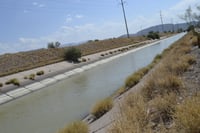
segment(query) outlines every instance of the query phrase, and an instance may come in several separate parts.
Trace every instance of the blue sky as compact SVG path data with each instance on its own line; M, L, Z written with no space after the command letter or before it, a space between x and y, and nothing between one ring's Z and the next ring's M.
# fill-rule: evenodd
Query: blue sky
M122 11L120 4L120 0L0 0L0 54L4 53L21 51L40 48L46 48L48 42L54 41L58 41L62 43L78 42L88 40L116 37L126 33L124 23ZM162 11L164 23L170 23L173 18L173 23L184 22L179 19L178 15L183 14L186 8L190 5L193 7L199 3L198 0L155 0L157 1L149 0L126 0L125 6L128 24L130 33L134 33L138 31L142 28L146 28L155 25L160 24L160 18L159 13L161 9Z

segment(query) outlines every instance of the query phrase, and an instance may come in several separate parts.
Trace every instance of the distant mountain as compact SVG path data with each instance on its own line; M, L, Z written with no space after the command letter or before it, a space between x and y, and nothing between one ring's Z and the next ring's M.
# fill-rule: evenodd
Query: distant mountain
M182 23L178 24L164 24L162 29L162 25L158 25L147 28L140 31L134 34L131 34L129 35L133 37L134 36L147 35L150 31L159 32L163 32L163 28L164 30L164 32L173 31L179 31L177 30L182 29L183 31L187 30L187 29L189 25L186 23ZM128 35L124 34L126 35L119 36L121 37L125 37ZM195 24L196 24L196 22L192 22Z
M178 31L180 29L184 30L182 31L187 30L188 26L188 24L186 23L181 23L179 24L165 24L162 26L163 25L158 25L150 27L146 29L144 29L136 33L136 35L146 35L151 31L158 32L162 32L165 31L163 32L174 31Z

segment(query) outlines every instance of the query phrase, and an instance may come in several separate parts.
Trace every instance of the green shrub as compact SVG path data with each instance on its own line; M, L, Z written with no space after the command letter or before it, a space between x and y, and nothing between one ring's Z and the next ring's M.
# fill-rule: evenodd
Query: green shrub
M3 87L3 83L0 83L0 87Z
M82 62L86 62L87 60L88 59L82 58Z
M78 122L74 122L69 125L63 129L58 132L59 133L88 133L89 132L88 125L81 121L76 121Z
M39 71L35 74L39 76L44 75L44 71Z
M61 43L57 41L55 42L49 42L47 47L50 48L59 48L61 44Z
M148 38L153 39L160 39L160 37L158 33L156 32L151 31L151 33L150 31L148 35L147 36Z
M72 48L68 48L65 53L65 59L69 61L71 61L78 62L78 58L80 58L82 54L80 50L74 47L70 47Z
M105 99L100 101L96 103L92 109L91 113L97 118L99 118L107 112L113 107L113 102L111 98L107 98Z
M20 83L18 79L14 78L15 79L11 79L5 83L8 85L11 84L18 86L20 86Z
M30 74L29 77L30 80L35 80L35 74Z
M112 50L111 52L110 50L109 54L113 54Z

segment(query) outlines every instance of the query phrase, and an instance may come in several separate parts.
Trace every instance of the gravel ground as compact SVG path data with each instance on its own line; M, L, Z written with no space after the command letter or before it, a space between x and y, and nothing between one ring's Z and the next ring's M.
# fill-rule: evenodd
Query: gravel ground
M183 78L185 82L185 84L184 84L187 89L189 90L190 94L192 94L192 93L200 91L200 86L199 88L200 84L200 49L197 47L193 47L191 54L195 57L196 57L196 63L189 68L188 71L183 74Z

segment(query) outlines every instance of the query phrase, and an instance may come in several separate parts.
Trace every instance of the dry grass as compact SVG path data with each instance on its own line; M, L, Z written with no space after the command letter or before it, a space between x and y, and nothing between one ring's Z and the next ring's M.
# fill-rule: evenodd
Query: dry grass
M121 111L118 116L115 116L118 118L112 126L112 128L108 131L111 133L125 133L123 132L130 133L141 133L149 130L148 125L148 117L146 105L145 101L144 101L142 96L138 94L131 94L125 101L122 105L121 110Z
M61 61L63 56L63 49L41 49L37 50L25 52L22 52L14 54L8 54L0 55L0 76L3 76L15 73L22 71L27 70L34 68Z
M141 90L141 92L145 99L148 101L155 98L157 95L161 95L162 96L166 94L168 94L172 92L178 94L183 90L183 86L182 82L179 77L176 76L171 74L172 73L168 73L160 74L164 71L157 71L157 72L152 74L148 80L147 80L145 84Z
M114 92L112 96L115 97L115 96L119 96L128 90L123 86L124 87L121 87L117 90Z
M125 46L136 43L146 40L146 38L142 37L133 37L129 38L115 38L109 39L98 41L90 41L84 44L78 46L78 47L83 53L83 55L87 55L103 51L112 49Z
M63 129L62 128L59 132L58 130L58 133L88 133L89 132L88 125L81 121L77 121L79 122L74 122L69 125Z
M175 94L174 93L170 93L169 95L167 94L163 96L160 96L160 95L149 102L149 118L150 116L149 122L150 120L153 124L154 122L154 126L158 126L156 124L162 123L164 125L162 126L169 125L173 118L172 119L172 115L175 111L175 107L177 103L177 98Z
M180 77L195 61L194 57L190 55L190 52L192 45L189 40L191 36L191 32L182 39L176 42L176 44L165 50L163 54L156 57L151 65L147 66L150 68L156 64L160 59L162 59L158 66L151 73L151 74L142 88L137 94L130 94L123 104L122 103L121 111L116 118L116 120L113 125L109 132L114 133L152 133L150 132L157 133L155 132L164 133L175 133L179 132L188 133L199 133L200 131L200 93L195 96L183 100L185 97L184 93L186 92L183 83L182 79ZM143 75L139 73L138 75Z
M199 93L195 96L193 96L186 99L185 100L184 102L176 107L176 110L174 114L175 121L176 125L176 129L178 132L189 133L199 133L200 131L200 93Z
M97 118L101 117L103 115L110 110L113 106L113 100L111 98L108 98L104 99L100 101L95 104L91 111L91 115L92 114Z
M30 80L35 80L35 74L30 74L29 77Z
M137 84L140 80L140 78L141 80L143 76L149 71L148 67L145 67L141 69L131 75L126 79L125 84L126 87L130 88Z

